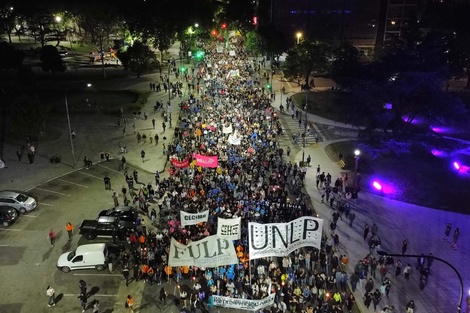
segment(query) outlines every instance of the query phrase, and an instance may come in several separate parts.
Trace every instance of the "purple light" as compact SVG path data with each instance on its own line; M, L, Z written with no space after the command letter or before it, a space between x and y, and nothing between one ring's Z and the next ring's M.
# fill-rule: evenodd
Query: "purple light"
M378 190L382 190L382 185L376 181L373 182L373 187L377 189Z
M432 149L431 152L434 156L439 157L446 157L447 155L448 154L444 151L436 149Z
M448 127L436 126L431 126L430 128L433 132L441 134L446 133L446 134L450 134L454 132L454 130Z
M458 162L453 162L453 165L456 170L459 170L461 166L460 165Z

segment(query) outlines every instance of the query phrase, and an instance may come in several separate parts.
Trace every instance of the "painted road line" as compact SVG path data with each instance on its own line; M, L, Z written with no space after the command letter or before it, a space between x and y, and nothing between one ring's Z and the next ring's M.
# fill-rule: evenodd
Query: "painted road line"
M117 294L115 295L98 294L97 294L94 294L91 296L96 297L117 297ZM80 296L80 294L63 294L63 296L72 297L72 296L75 297Z
M0 247L9 247L11 245L0 245Z
M96 164L101 167L117 173L122 175L123 173L121 172L106 166L100 165L102 164Z
M66 183L75 185L81 187L85 188L89 188L90 187L80 184L65 180L61 179L58 179L58 180Z
M35 218L39 215L24 214L21 216L26 217Z
M72 275L77 276L98 276L115 277L123 277L122 274L79 274L77 273Z
M0 230L9 231L18 231L19 232L23 230L19 229L7 228L0 228Z
M90 174L89 174L85 172L79 171L77 172L94 178L101 180L100 181L104 180L103 179L103 178Z
M54 205L46 203L39 202L38 205L50 206L53 207Z
M54 191L41 188L37 188L35 189L43 191L56 194L64 196L66 196L70 197L71 195L66 194Z

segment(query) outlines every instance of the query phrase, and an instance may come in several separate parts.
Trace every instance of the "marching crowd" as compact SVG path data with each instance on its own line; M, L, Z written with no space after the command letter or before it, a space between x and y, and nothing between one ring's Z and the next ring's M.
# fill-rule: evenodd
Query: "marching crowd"
M346 287L350 278L343 268L350 261L335 249L335 239L323 237L321 249L303 247L284 257L272 257L253 260L249 258L247 225L249 221L265 223L288 222L303 216L312 216L312 211L303 194L291 192L290 188L302 185L307 167L287 161L278 140L283 131L279 119L271 105L272 97L260 84L262 77L261 63L250 59L243 51L242 42L231 43L236 56L216 52L216 44L208 47L206 57L191 74L186 73L184 79L197 86L188 100L182 102L173 142L165 147L170 176L162 179L156 172L154 186L142 186L133 199L148 215L157 227L157 233L148 232L144 221L138 220L136 231L127 238L132 249L119 257L126 284L142 279L151 284L162 285L159 295L160 302L166 303L170 290L166 283L174 281L179 285L174 293L175 303L185 310L209 310L213 303L213 295L244 299L263 299L274 292L275 303L262 312L351 312L355 302L354 296ZM241 239L235 242L238 263L214 268L172 267L167 265L171 237L184 245L217 233L217 217L227 218L242 217ZM180 209L191 214L209 210L208 222L183 227L180 220ZM194 154L206 156L218 156L218 166L214 168L199 167L193 159ZM156 206L148 212L148 204ZM134 177L127 175L127 182ZM188 161L186 166L177 165ZM130 192L135 187L129 185Z

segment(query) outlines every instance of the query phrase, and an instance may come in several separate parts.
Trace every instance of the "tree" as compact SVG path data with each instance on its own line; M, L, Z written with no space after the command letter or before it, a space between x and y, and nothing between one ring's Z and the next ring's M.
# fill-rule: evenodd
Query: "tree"
M27 137L31 139L39 139L45 130L46 126L46 122L49 115L49 108L42 104L37 97L32 97L24 95L19 97L15 104L12 119L12 124L14 135L18 138L23 139Z
M12 42L11 37L12 32L15 28L16 16L16 12L13 6L9 5L6 2L0 9L0 29L4 31L7 35L10 43Z
M28 27L28 31L30 36L34 38L35 41L39 41L42 48L50 41L56 39L55 37L51 39L50 37L57 33L52 27L53 23L54 23L52 14L45 10L39 10L32 12L28 12L29 15L26 16Z
M137 41L124 52L119 51L117 55L121 61L125 69L136 73L138 78L143 73L157 69L159 67L159 63L154 52L146 45L141 42Z
M302 41L297 45L288 51L285 64L285 73L287 77L294 77L299 76L305 79L306 84L308 84L312 75L323 73L328 69L328 57L330 52L330 48L326 43L318 41L312 41L307 39L307 40Z
M65 72L66 67L56 47L49 45L45 45L41 50L40 61L41 59L41 68L46 72L50 72L54 74L57 72Z
M438 121L456 121L467 116L467 112L461 102L442 90L444 77L437 72L409 72L400 73L393 79L383 82L371 80L355 87L351 95L354 100L350 108L353 111L357 110L362 116L367 116L367 127L370 135L378 129L382 130L381 137L392 138L399 138L409 134L410 126L417 117L425 117L429 122ZM386 103L390 104L388 108L383 108Z
M24 57L24 52L20 50L15 49L12 45L7 44L6 42L2 42L1 44L0 42L0 70L7 69L19 69L22 65Z
M246 50L256 55L266 52L265 49L266 45L262 37L255 31L250 31L246 34L245 47L246 45Z
M347 42L341 45L333 51L333 60L330 71L331 75L336 81L341 80L349 79L357 77L361 68L361 65L359 61L359 51L353 46Z

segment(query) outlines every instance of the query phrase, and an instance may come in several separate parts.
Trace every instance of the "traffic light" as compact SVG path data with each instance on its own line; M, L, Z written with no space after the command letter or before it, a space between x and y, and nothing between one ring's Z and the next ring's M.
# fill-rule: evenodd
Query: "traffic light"
M228 24L224 23L220 26L224 29L226 29L227 25Z
M258 17L256 16L254 16L252 21L253 23L253 25L257 25L258 23Z
M211 34L213 35L211 36L215 36L213 37L217 36L217 31L216 30L212 30Z
M186 69L183 65L181 68L181 72L183 73L187 70Z
M269 83L267 83L266 87L269 91L271 88L271 84Z
M204 58L205 53L203 52L205 51L198 51L195 53L195 58L198 60L202 60L200 59Z

